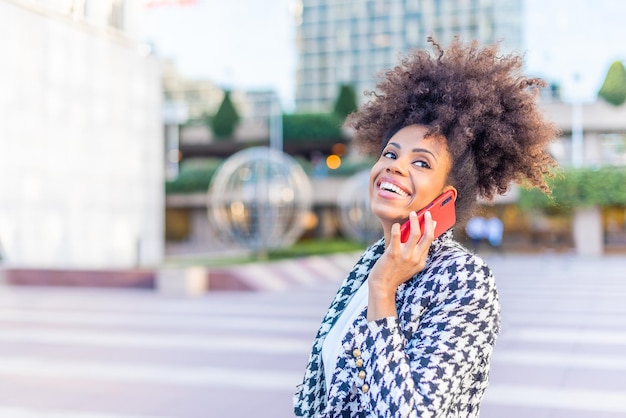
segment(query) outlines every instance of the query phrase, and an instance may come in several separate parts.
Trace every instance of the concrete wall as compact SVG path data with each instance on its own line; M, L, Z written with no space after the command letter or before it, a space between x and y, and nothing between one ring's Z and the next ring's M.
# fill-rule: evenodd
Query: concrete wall
M610 134L626 135L626 105L616 107L603 101L599 100L591 103L582 103L581 108L582 135L583 139L581 153L581 164L585 166L610 165L626 165L626 153L620 152L610 144ZM573 163L573 154L571 138L573 120L573 104L558 102L541 103L541 107L545 112L548 119L552 121L562 130L563 136L553 144L552 153L562 165L566 166Z
M163 163L161 109L160 71L155 59L140 56L135 42L118 31L91 27L88 22L74 19L52 10L25 6L13 1L0 1L0 228L0 241L5 254L4 264L13 267L82 268L119 268L160 263L163 252Z
M626 105L616 107L600 100L592 103L584 103L582 106L582 112L583 130L586 132L601 133L626 132ZM557 102L546 102L540 104L541 108L546 112L548 119L552 121L567 134L571 133L572 121L572 105L567 103Z

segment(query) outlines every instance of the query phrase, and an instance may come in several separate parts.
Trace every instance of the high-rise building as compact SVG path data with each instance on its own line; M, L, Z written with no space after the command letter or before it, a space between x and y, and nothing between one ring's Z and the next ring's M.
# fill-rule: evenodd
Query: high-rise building
M400 57L412 49L427 46L427 38L431 33L440 43L447 44L458 34L463 40L477 39L482 42L501 42L502 51L520 50L522 45L522 0L302 0L301 17L298 33L299 60L296 87L296 107L298 111L327 111L331 109L341 84L352 84L360 101L364 91L375 89L376 74L396 65Z

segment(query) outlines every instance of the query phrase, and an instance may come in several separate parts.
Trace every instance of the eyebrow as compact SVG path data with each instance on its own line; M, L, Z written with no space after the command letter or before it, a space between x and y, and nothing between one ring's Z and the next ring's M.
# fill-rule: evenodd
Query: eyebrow
M438 161L437 158L434 153L427 149L421 148L415 148L411 150L413 151L411 152L417 153L422 152L430 154L435 160L436 161ZM399 149L403 149L402 148L400 145L400 144L394 142L390 142L389 145L392 145Z

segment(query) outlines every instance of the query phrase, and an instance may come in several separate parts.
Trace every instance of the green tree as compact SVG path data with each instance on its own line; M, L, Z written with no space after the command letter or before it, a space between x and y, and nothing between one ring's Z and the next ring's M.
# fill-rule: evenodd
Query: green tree
M216 114L211 120L211 128L216 138L220 139L231 138L240 118L237 111L232 102L230 96L230 91L226 90L224 96L224 98Z
M339 93L334 106L333 113L343 120L351 113L358 109L355 92L352 86L347 84L340 85Z
M626 100L626 70L621 61L616 61L610 66L603 84L598 93L600 97L609 103L615 106L621 106Z
M343 139L343 134L340 127L341 123L339 119L335 114L323 113L314 113L310 114L283 114L283 134L285 142L305 142L313 140L320 142L336 142L340 139Z

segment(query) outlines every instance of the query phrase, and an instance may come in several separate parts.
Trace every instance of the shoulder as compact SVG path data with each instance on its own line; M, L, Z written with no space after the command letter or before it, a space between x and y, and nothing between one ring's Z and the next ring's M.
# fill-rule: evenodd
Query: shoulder
M434 243L429 255L429 259L426 266L436 272L440 272L443 269L453 272L464 272L467 274L473 274L481 276L492 276L491 270L485 261L481 257L467 249L457 241L453 239L450 233Z
M495 279L491 270L485 261L479 256L471 252L456 241L449 237L436 248L430 255L422 280L433 280L433 286L437 288L442 297L453 298L462 298L467 302L471 299L487 299L491 300L497 298Z

